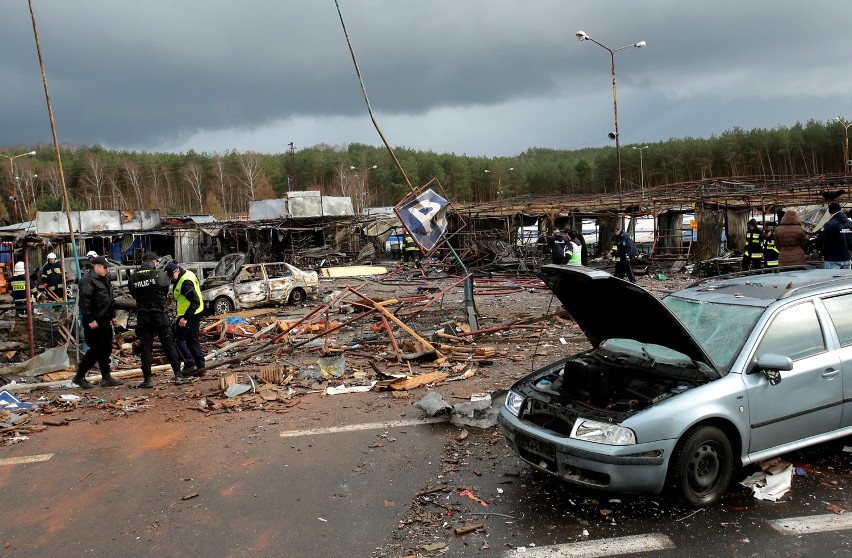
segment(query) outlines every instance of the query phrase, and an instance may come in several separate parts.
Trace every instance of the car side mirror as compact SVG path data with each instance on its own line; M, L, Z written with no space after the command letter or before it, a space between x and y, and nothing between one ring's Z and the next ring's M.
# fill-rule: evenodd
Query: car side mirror
M793 364L792 359L788 356L772 353L766 353L758 358L757 364L754 371L758 371L765 375L771 385L776 385L782 381L781 371L789 371L793 369Z

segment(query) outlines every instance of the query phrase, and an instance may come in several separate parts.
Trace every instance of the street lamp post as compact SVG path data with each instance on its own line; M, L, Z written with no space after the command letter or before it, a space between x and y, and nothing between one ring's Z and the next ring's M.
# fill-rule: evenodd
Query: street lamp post
M838 116L834 120L839 123L845 128L844 151L844 156L843 160L844 170L845 174L849 174L852 169L852 160L850 160L849 151L849 129L851 125L852 127L852 122L847 123L842 117Z
M12 183L13 194L9 197L14 203L15 217L16 221L19 221L18 206L18 196L16 190L17 178L14 165L14 160L20 157L27 156L33 156L37 154L34 150L26 153L10 156L4 154L0 154L3 157L9 160L10 170L10 176Z
M363 188L360 193L362 205L362 209L365 208L369 198L369 171L377 168L379 166L376 164L366 167L364 170L364 177ZM350 165L350 171L359 171L358 167ZM361 186L359 173L353 172L358 180L359 186Z
M289 142L288 146L292 164L291 171L287 176L287 180L288 192L295 187L296 183L296 156L295 147L293 142Z
M582 41L591 41L600 46L609 52L611 57L611 68L614 110L614 122L615 126L614 137L616 144L617 176L617 187L619 195L622 194L622 179L620 153L620 140L618 122L617 106L616 81L615 53L628 48L645 48L646 42L642 41L614 49L610 48L589 36L582 29L576 33L577 40Z
M640 155L640 182L641 196L644 200L644 175L643 154L643 150L648 148L650 146L646 145L642 147L638 147L634 146L631 148L639 151Z
M502 184L502 173L497 171L498 182L498 187L496 192L498 199L503 197ZM509 167L506 172L510 172L514 171L514 167ZM483 171L490 174L493 172L487 168Z

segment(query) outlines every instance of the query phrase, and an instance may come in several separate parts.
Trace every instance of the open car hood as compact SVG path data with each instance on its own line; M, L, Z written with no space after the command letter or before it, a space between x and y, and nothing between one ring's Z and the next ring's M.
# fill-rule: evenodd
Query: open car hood
M232 253L226 255L219 261L210 277L211 278L225 278L228 280L232 280L237 274L246 261L246 256L242 253Z
M556 296L595 348L607 339L620 338L663 346L682 353L695 361L702 362L718 373L708 356L680 322L658 298L637 285L615 277L605 272L577 266L547 265L542 267L539 276Z

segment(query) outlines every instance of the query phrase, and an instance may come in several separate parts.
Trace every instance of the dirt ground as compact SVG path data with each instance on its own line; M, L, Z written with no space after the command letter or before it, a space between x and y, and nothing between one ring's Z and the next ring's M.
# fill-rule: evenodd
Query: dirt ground
M0 444L30 446L39 454L63 443L78 444L75 429L98 425L88 436L107 436L119 430L136 437L147 431L148 444L170 447L176 439L227 427L244 444L261 443L261 424L273 424L282 429L295 430L368 423L384 418L411 419L426 416L413 405L433 391L453 406L487 394L498 394L532 370L588 347L582 333L540 281L531 276L493 277L474 281L480 330L495 329L470 341L461 332L467 325L464 292L457 279L433 270L426 274L412 268L384 277L323 280L319 299L299 307L286 306L245 315L246 323L235 324L223 334L216 324L222 318L210 318L202 324L209 329L203 340L208 354L221 351L211 362L237 360L185 385L174 385L170 372L157 372L152 391L132 388L141 380L131 332L118 332L115 352L117 375L126 377L126 386L83 391L60 380L31 391L13 390L14 396L37 405L29 411L13 411L21 420L9 427L10 415L0 416ZM411 502L397 501L399 520L391 532L374 533L385 542L371 554L376 558L409 556L449 550L462 557L523 545L534 532L557 540L626 534L638 522L662 520L685 530L694 511L667 505L655 497L610 498L569 490L526 467L509 452L495 426L447 428L434 442L436 474L405 488L415 494ZM805 452L793 458L812 475L799 483L799 491L842 491L849 465L841 444L812 454ZM378 312L367 315L365 299L351 294L335 298L351 289L372 301L390 301L386 306L411 331L430 342L447 358L445 362L415 356L424 350L402 326L392 328L404 357L400 362ZM693 276L666 271L637 276L638 284L660 298L696 280ZM718 510L746 514L756 513L749 492L734 489ZM272 336L281 336L281 322L293 323L314 312L308 320L317 330L293 332L271 344ZM372 391L333 394L336 387L369 389L371 382L378 382ZM327 322L350 323L324 336L320 326ZM491 499L492 516L484 516L476 497ZM249 390L237 396L225 390L234 387ZM24 329L17 323L12 331L19 336ZM157 436L151 437L152 425L160 425ZM601 312L614 312L602 301ZM269 334L256 333L274 325ZM836 502L833 492L824 497Z
M409 406L431 390L439 392L450 404L506 389L516 380L547 363L587 347L584 336L539 279L528 276L477 278L473 283L479 330L495 330L478 336L464 336L469 326L463 288L458 278L428 269L400 269L384 277L323 279L319 298L300 307L286 306L244 313L244 322L228 326L215 316L202 323L203 341L207 353L219 352L210 362L239 361L211 369L205 378L186 386L174 386L170 371L156 371L154 390L129 389L141 378L132 329L117 328L114 372L128 383L119 389L99 388L86 392L68 385L74 368L50 377L50 385L27 393L15 387L20 400L40 403L23 420L1 429L3 444L22 442L67 413L94 413L102 420L135 412L170 412L170 406L185 407L188 399L194 402L199 413L211 415L236 411L289 412L303 397L346 398L353 394L328 395L336 389L365 389L374 381L373 393L388 389L401 407ZM651 274L637 277L638 284L660 297L695 280L687 274ZM366 301L385 301L390 313L386 323L393 325L393 336L403 357L399 359L378 311L370 312ZM26 326L9 311L5 316L12 325L6 331L6 341L26 342ZM250 387L247 393L234 396L222 392L233 383ZM301 327L282 337L283 323L293 324L308 315ZM37 382L46 378L21 379L0 369L4 381ZM431 343L445 359L436 360L416 337ZM388 385L406 378L418 380L406 387ZM342 325L339 329L323 335L323 329ZM25 351L17 351L17 359L25 358ZM163 362L155 350L155 364ZM603 300L601 311L610 311ZM423 378L435 380L418 383Z

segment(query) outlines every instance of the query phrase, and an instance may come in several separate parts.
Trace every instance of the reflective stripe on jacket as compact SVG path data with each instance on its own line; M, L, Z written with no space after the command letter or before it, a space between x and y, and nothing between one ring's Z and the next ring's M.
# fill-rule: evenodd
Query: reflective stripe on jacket
M779 250L776 245L775 238L768 238L764 239L763 246L765 262L767 267L773 267L778 266Z
M748 256L752 258L759 259L763 257L763 232L759 229L754 230L750 230L746 232L746 244L744 252Z

